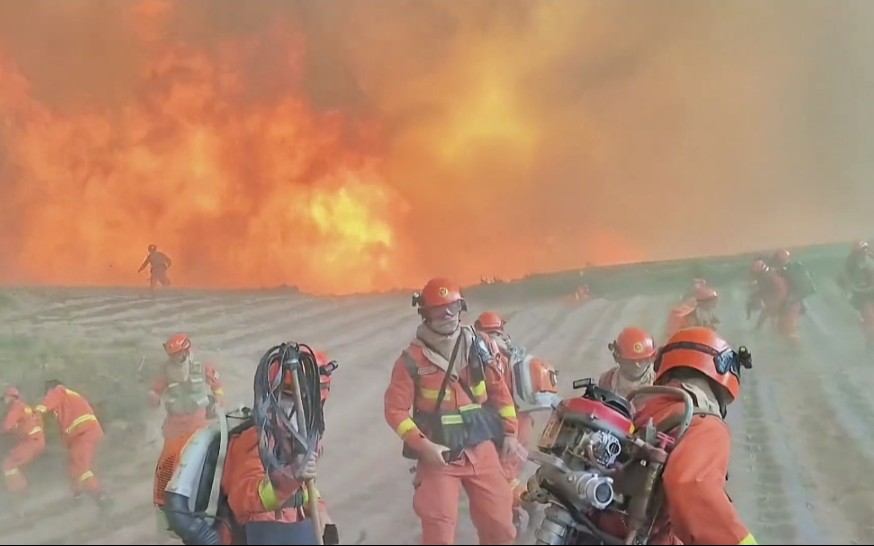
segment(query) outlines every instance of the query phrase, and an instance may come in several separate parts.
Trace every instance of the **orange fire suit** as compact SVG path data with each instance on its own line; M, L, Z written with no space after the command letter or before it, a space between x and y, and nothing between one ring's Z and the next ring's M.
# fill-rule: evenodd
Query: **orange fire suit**
M418 461L413 506L422 524L422 544L454 544L461 488L465 489L469 498L471 518L478 533L480 544L512 544L517 533L513 523L512 491L504 474L495 444L491 441L482 441L475 445L464 447L459 459L440 467ZM386 421L412 450L419 450L426 440L425 433L413 419L410 412L413 407L423 414L434 415L437 396L446 372L426 357L421 346L411 343L394 364L389 385L384 396L384 411ZM463 415L463 411L473 410L488 402L500 412L505 436L516 436L518 426L513 399L497 365L484 365L482 379L470 384L475 375L471 364L457 371L458 375L449 381L441 408L443 414ZM472 401L459 382L464 381L476 399ZM416 366L416 383L411 375L411 363ZM495 355L505 367L503 356Z
M99 498L103 493L98 479L93 470L93 462L98 448L104 437L104 432L90 404L82 395L59 384L48 392L42 403L35 408L40 413L50 412L56 417L62 439L68 454L68 473L71 489L75 496L85 492Z
M692 424L681 440L674 447L668 458L662 478L666 501L664 516L656 525L657 532L649 543L655 544L701 544L746 545L758 544L749 529L744 525L724 489L731 450L731 439L728 427L717 415L698 415L693 418ZM683 404L670 396L653 396L645 401L634 417L635 426L645 426L651 417L656 424L683 411Z
M292 480L279 484L273 483L268 477L260 458L258 447L258 432L254 426L245 430L230 440L222 480L222 488L226 494L228 506L233 515L235 529L225 523L220 525L219 530L223 544L295 544L293 524L312 525L309 521L303 522L308 504L307 490L302 483ZM267 533L281 539L281 542L270 542L252 541L251 534L248 542L243 540L246 534L254 532L260 534ZM320 495L319 507L322 524L330 523L325 504ZM277 522L288 526L276 526Z
M154 289L158 283L168 287L171 283L167 271L172 264L171 260L165 253L158 251L154 251L149 253L139 268L138 273L144 270L146 266L150 266L150 288Z
M776 269L767 273L761 280L762 284L760 288L764 305L764 312L770 317L776 318L778 333L792 344L797 346L800 342L797 332L797 325L803 309L802 301L790 301L789 285L787 279Z
M165 441L189 436L207 424L208 419L206 403L208 398L207 389L211 392L216 404L222 404L224 394L217 370L213 365L191 362L192 369L190 379L183 383L170 383L164 370L155 377L149 394L153 404L157 406L163 398L167 415L162 427L163 436ZM198 398L204 399L202 403L198 404Z
M665 339L670 339L678 330L690 327L702 326L709 328L714 328L718 322L705 323L700 320L696 312L697 306L696 302L688 303L681 304L671 310L666 327Z
M11 492L20 492L27 488L27 481L20 469L35 459L45 450L45 438L39 413L35 413L33 409L20 400L15 400L7 407L7 413L2 426L2 432L14 434L19 441L10 451L2 463L7 490Z
M519 446L523 451L502 462L504 472L513 492L513 509L520 507L522 494L527 490L527 484L520 482L520 478L527 456L523 450L527 450L533 434L534 422L533 415L529 412L520 412L518 405L515 405L517 416L517 434ZM511 393L515 390L513 369L504 353L505 359L500 367L504 381Z

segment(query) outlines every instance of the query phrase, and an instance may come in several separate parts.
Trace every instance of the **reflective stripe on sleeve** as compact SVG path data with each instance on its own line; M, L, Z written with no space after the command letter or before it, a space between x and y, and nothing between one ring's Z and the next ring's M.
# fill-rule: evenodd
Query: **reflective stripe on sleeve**
M503 419L507 419L516 418L517 416L515 408L512 404L509 406L505 406L499 409L499 414Z
M757 546L758 544L754 536L750 533L748 535L741 540L738 544L740 546L748 546L755 545Z

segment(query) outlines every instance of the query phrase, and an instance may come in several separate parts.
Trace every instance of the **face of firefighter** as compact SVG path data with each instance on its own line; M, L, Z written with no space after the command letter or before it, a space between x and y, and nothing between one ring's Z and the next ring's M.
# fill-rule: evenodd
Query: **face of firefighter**
M167 379L173 382L184 382L188 380L190 375L190 368L189 364L190 360L190 353L186 352L181 352L170 356L166 368Z
M629 380L636 380L641 378L652 367L654 360L652 359L639 360L641 361L622 360L618 363L620 375Z
M460 324L461 304L457 302L452 304L428 308L424 310L425 321L428 327L435 332L442 335L449 335L455 332L459 328Z

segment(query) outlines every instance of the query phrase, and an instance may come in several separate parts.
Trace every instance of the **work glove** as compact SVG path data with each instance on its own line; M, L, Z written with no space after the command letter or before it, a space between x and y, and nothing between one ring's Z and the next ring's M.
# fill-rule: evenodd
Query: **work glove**
M317 458L314 452L308 459L305 455L299 455L294 464L284 466L270 473L269 478L275 489L283 494L290 494L299 489L303 481L316 478L317 472Z
M520 452L520 446L516 436L505 436L504 439L501 455L501 460L505 462L511 461L514 457L518 457Z
M420 460L428 464L436 466L443 466L447 464L446 458L450 451L447 447L433 442L427 439L419 450Z

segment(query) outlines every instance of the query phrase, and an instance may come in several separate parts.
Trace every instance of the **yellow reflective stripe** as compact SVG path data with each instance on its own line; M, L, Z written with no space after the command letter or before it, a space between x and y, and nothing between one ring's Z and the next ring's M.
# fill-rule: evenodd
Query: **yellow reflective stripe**
M7 477L14 475L19 474L19 470L18 468L14 468L5 471L4 474Z
M398 436L402 438L411 431L417 430L418 428L416 424L411 417L404 420L397 426L395 431Z
M439 394L439 390L420 388L419 392L422 398L429 400L437 400ZM453 392L451 390L447 389L445 393L444 400L451 400L453 396Z
M516 418L516 411L514 405L506 406L499 409L499 415L505 419Z
M520 482L518 479L514 478L510 480L509 479L509 484L511 488L511 489L515 489L518 485L519 487Z
M36 409L34 410L40 413L44 413L48 410L47 409L44 405L40 404L41 405L37 405L34 409Z
M84 414L73 421L70 426L65 429L64 434L70 434L75 428L84 423L92 421L96 422L98 420L94 414Z
M755 545L757 546L758 544L754 536L750 533L748 535L741 540L738 544L740 546L746 546Z
M79 481L82 482L86 481L86 480L94 478L94 476L93 472L89 470L85 472L78 477Z
M220 388L218 389L213 390L213 394L216 396L223 396L223 389Z
M633 424L629 426L629 429L628 434L633 434L635 430L635 426Z
M31 430L28 434L29 435L33 435L39 433L43 431L42 427L37 426L32 429Z
M474 396L479 397L485 395L487 390L485 381L480 381L479 383L471 388L471 391Z
M461 414L448 414L441 417L441 422L446 425L454 425L463 424L463 420Z
M469 404L462 406L458 408L460 412L464 412L469 411L480 409L482 408L481 404L475 403L471 404Z
M271 482L265 477L259 484L258 491L261 502L266 511L272 511L276 510L281 506Z
M31 407L26 406L24 410L25 414L28 415L32 415L33 411Z

